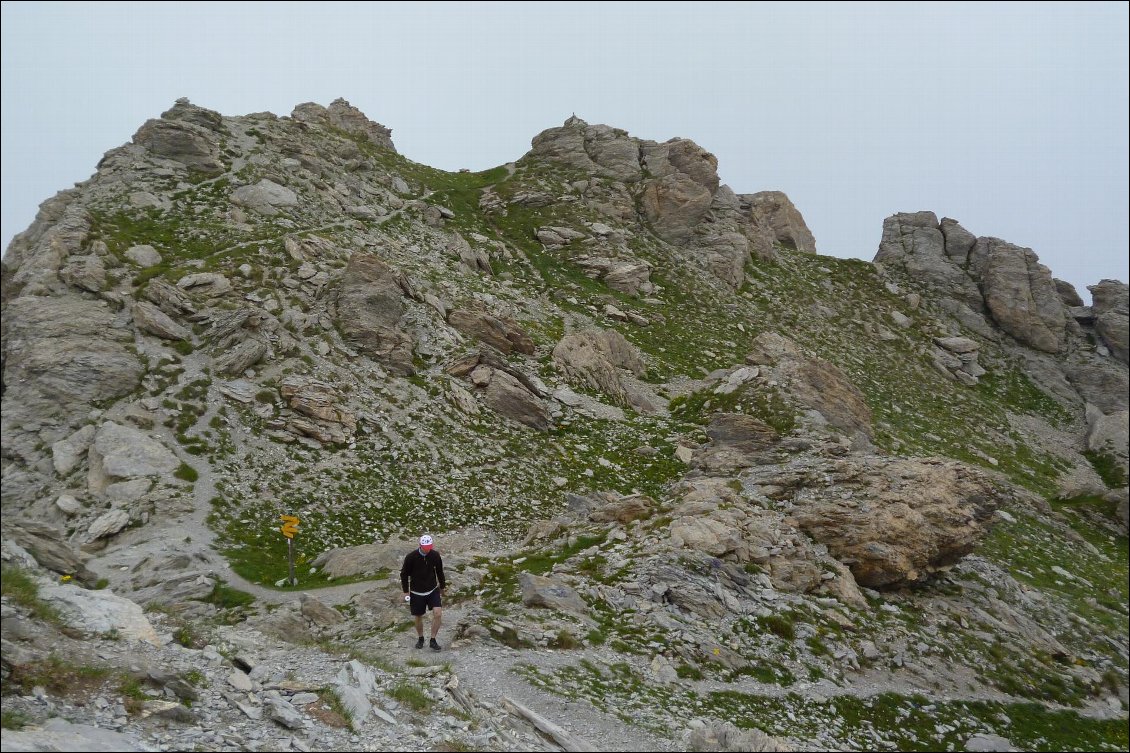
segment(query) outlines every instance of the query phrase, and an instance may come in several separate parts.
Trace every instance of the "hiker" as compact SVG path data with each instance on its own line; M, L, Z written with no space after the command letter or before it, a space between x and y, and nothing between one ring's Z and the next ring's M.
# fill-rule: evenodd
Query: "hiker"
M440 651L441 647L436 640L441 624L442 612L441 596L446 584L440 553L433 549L433 536L425 534L420 537L418 548L408 554L405 558L400 575L404 597L410 604L410 611L415 619L415 626L418 637L415 648L420 649L424 646L423 616L428 609L433 611L430 648L435 651Z

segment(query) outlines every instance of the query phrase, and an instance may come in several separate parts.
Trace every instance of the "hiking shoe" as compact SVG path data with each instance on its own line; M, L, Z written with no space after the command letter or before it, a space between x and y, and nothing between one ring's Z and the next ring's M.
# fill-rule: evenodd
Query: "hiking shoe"
M434 637L430 641L430 648L434 651L440 651L442 647L438 643ZM422 645L422 637L419 644Z
M422 649L424 645L424 636L419 636L415 646L416 649ZM434 640L433 643L434 645Z

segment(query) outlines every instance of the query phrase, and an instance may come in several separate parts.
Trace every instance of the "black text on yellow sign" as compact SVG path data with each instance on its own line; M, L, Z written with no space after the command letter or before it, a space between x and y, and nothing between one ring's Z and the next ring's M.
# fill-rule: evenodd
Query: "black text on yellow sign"
M285 523L279 528L285 537L289 538L293 538L296 533L299 522L299 518L291 515L281 515L280 517Z

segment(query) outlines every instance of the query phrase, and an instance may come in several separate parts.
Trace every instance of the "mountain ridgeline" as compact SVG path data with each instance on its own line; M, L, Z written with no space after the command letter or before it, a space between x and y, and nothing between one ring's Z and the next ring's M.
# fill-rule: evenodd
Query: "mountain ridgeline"
M556 749L572 745L508 706L508 727L475 673L502 665L511 698L617 749L960 748L1125 749L1127 696L1128 285L1111 279L1095 283L1089 307L1031 251L924 211L888 216L874 263L822 256L799 210L778 190L739 194L719 181L716 157L686 138L657 143L574 117L538 135L520 160L482 172L441 172L398 154L389 131L344 101L228 117L182 100L103 157L94 176L44 202L33 225L9 244L2 270L4 681L27 724L50 716L27 682L66 636L72 655L127 634L149 653L148 702L180 692L152 678L190 671L201 646L170 637L190 628L269 664L272 641L304 646L318 668L330 638L354 652L354 678L338 677L337 699L368 698L345 716L372 741L399 728L368 708L414 709L395 689L406 668L373 659L405 639L396 569L415 536L431 531L450 563L451 677L433 702L466 721L440 730L454 749ZM209 699L180 720L131 712L115 727L137 744L243 745L282 725L309 749L361 749L262 670L237 701L217 674ZM279 516L299 517L294 586ZM176 725L243 728L237 741L166 730ZM425 741L439 729L422 722L388 739ZM287 705L302 723L281 712L256 717L246 704ZM86 599L114 599L100 628ZM66 720L97 725L97 705L87 705ZM27 581L40 595L19 600L8 584ZM227 650L209 668L232 672Z

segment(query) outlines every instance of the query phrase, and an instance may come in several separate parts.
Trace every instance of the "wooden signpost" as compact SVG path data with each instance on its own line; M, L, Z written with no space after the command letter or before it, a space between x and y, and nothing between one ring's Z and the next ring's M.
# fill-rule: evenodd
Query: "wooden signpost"
M291 515L281 515L280 517L284 522L280 529L284 536L286 536L288 541L289 584L293 586L297 586L297 579L295 575L295 565L293 540L296 533L299 522L299 518Z

